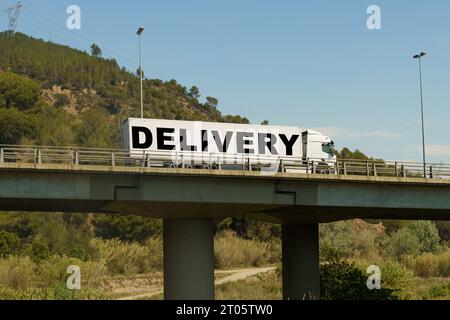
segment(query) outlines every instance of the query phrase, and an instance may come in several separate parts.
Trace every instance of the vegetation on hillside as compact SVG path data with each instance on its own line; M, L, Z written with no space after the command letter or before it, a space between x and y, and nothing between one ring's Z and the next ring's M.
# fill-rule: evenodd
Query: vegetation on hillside
M94 47L93 55L64 46L32 38L19 33L9 37L5 32L0 34L0 143L31 143L51 145L73 145L93 147L121 147L121 123L125 118L139 115L139 77L119 66L114 59L104 59L97 53L100 48ZM156 79L145 79L143 83L144 87L144 112L146 117L170 119L201 120L246 123L247 119L240 116L222 115L218 110L219 100L213 97L205 97L206 102L200 102L200 92L197 87L187 88L172 80L166 82Z

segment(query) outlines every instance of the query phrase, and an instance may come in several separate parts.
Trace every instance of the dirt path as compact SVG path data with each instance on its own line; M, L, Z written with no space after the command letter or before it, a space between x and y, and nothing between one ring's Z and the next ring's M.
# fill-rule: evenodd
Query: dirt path
M233 282L246 279L246 278L260 274L275 270L275 267L266 267L264 268L252 268L248 269L228 270L219 270L214 273L217 274L230 274L226 276L215 281L215 285L221 285L226 283ZM127 296L116 299L117 300L134 300L146 298L150 298L163 293L163 289L156 289L158 290L150 291L145 293Z

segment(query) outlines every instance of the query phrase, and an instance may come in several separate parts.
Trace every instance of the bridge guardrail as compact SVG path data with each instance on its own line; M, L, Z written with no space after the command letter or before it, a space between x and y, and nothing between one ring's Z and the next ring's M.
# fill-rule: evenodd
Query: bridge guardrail
M253 155L204 153L187 151L178 152L166 151L157 151L137 153L128 150L66 147L40 146L0 145L0 163L64 164L69 165L93 165L139 167L162 167L177 168L224 169L249 171L278 172L316 173L342 175L411 177L450 179L450 164L432 163L423 164L418 162L348 159L339 159L335 162L319 159L309 159L290 157L260 156Z

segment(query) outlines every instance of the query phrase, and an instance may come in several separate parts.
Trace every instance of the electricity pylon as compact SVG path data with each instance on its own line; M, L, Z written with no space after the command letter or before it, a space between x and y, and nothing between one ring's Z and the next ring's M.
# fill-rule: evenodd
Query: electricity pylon
M18 18L20 11L22 7L23 6L21 1L19 1L13 6L9 7L4 10L8 16L9 22L7 33L10 35L14 35L16 31Z

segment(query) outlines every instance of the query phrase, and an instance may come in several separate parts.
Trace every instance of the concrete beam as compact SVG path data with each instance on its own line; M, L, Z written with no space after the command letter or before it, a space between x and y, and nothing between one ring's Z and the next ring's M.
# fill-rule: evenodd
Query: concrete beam
M320 299L319 249L318 224L282 224L282 272L283 294L283 299L288 300Z
M164 296L166 300L214 300L214 227L213 220L207 219L165 219L163 225L164 257Z

